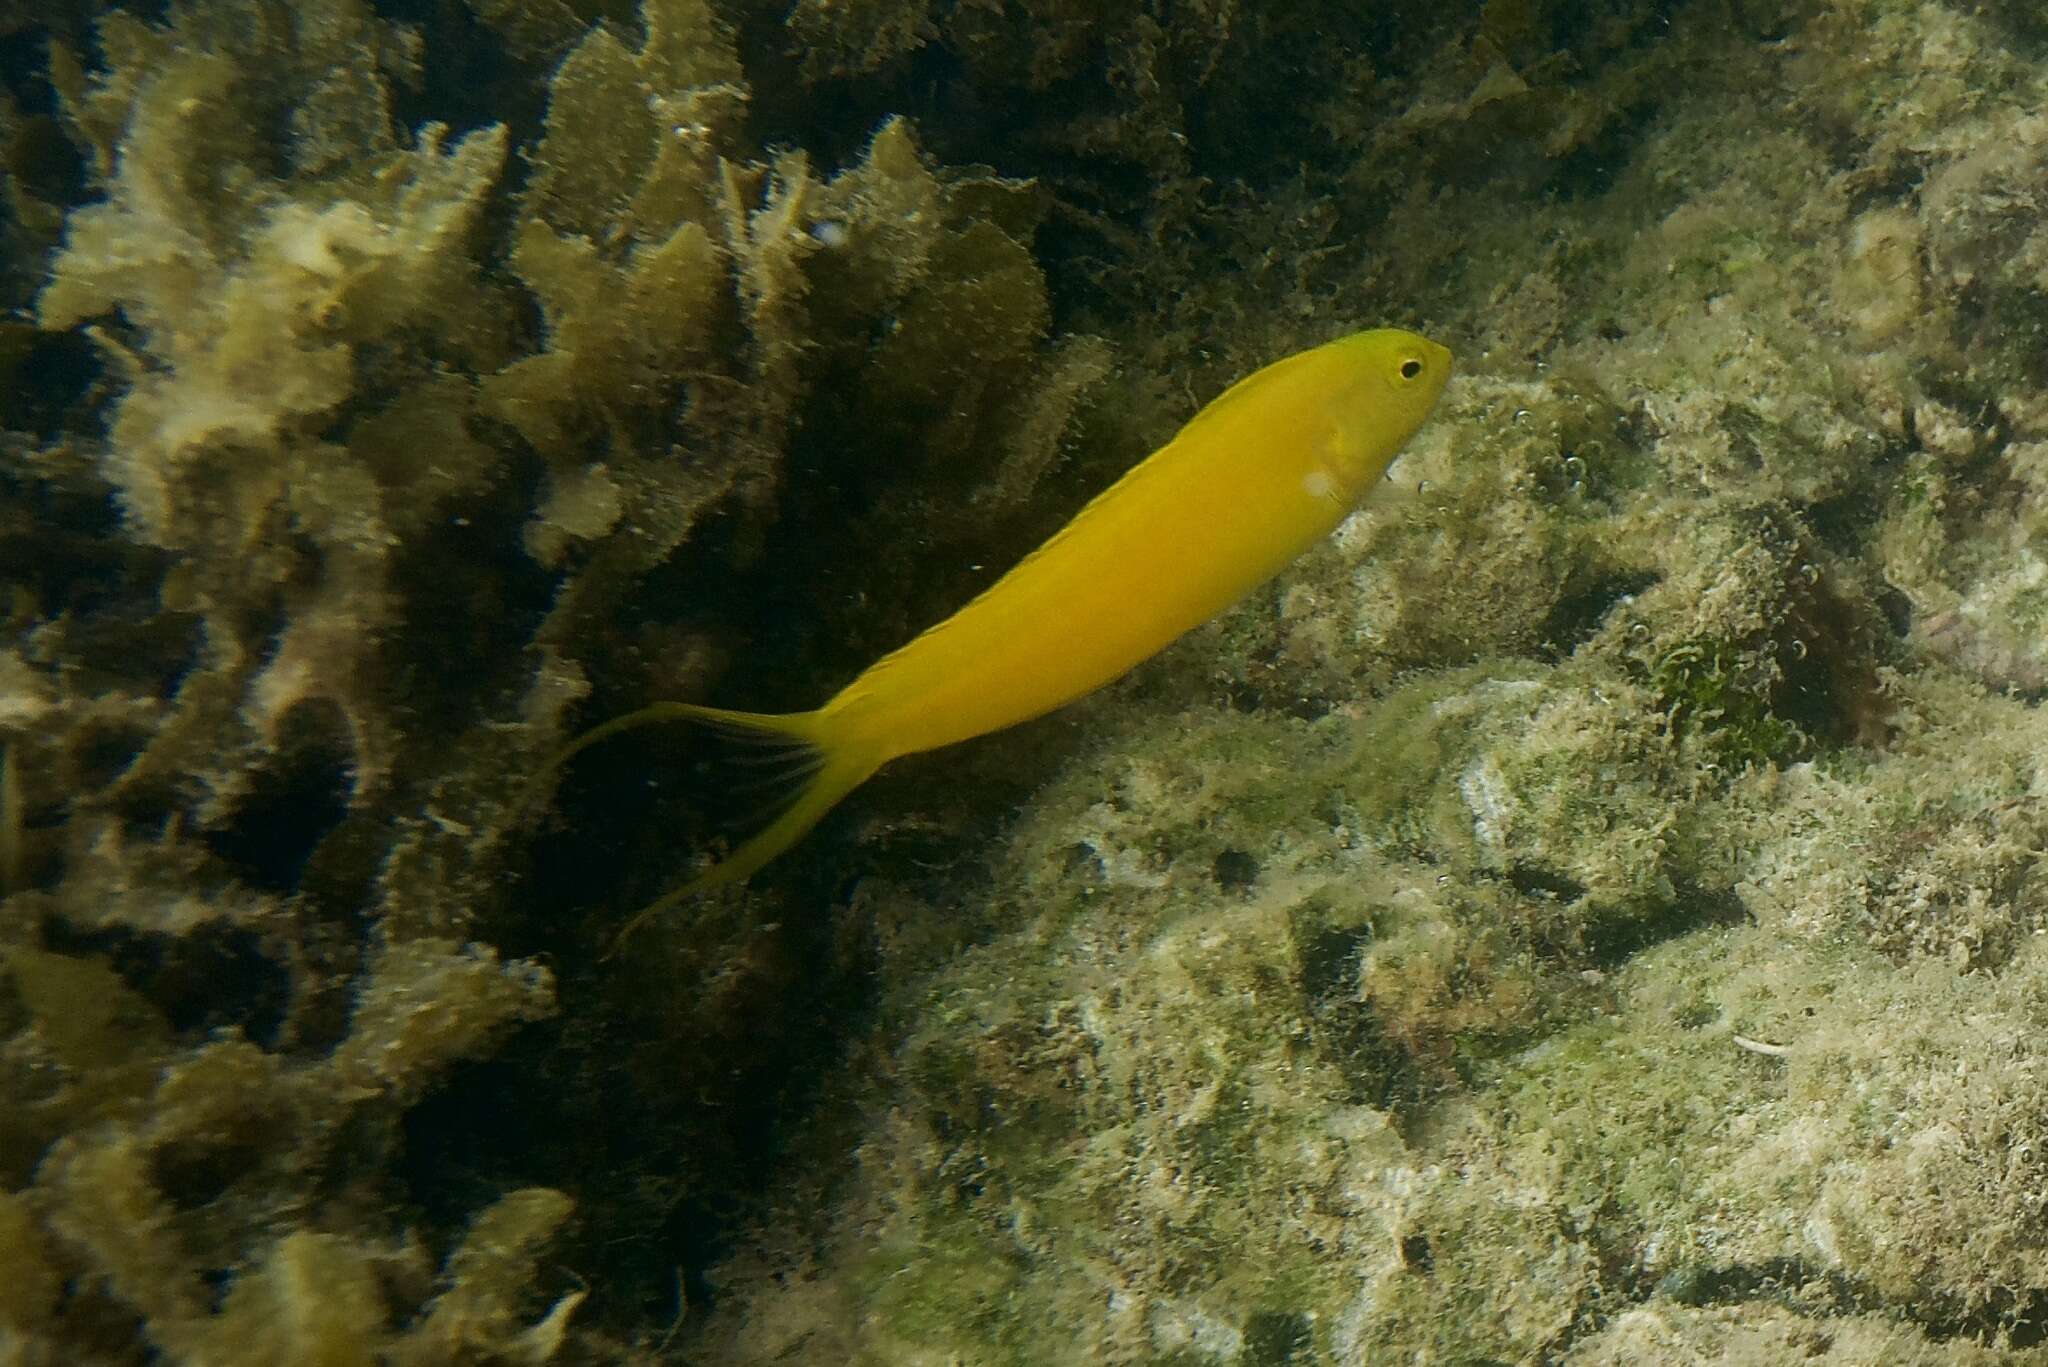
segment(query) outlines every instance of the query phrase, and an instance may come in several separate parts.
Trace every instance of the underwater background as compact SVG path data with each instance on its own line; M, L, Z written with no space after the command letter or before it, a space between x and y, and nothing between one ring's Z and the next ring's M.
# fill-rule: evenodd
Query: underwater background
M320 1364L1995 1364L2048 1358L2048 18L2028 0L1409 0L0 0L0 1367ZM1451 346L1459 374L1379 495L1271 586L1110 687L1045 720L890 768L755 880L615 937L747 811L686 736L649 732L581 755L539 810L528 782L570 736L658 698L803 709L987 585L1235 378L1292 351L1384 323Z

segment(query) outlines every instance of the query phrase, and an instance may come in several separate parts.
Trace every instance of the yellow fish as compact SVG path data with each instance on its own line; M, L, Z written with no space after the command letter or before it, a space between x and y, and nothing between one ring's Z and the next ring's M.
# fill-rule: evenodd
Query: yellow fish
M630 728L664 721L689 721L789 746L800 787L783 813L727 856L646 908L635 923L695 894L747 878L801 838L843 797L894 758L955 743L1040 716L1109 682L1263 584L1346 517L1432 410L1451 372L1447 349L1407 330L1361 331L1275 362L1246 377L1206 406L1168 442L1085 506L1066 526L958 612L876 662L817 710L774 716L662 701L583 734L547 765L541 781L583 748Z

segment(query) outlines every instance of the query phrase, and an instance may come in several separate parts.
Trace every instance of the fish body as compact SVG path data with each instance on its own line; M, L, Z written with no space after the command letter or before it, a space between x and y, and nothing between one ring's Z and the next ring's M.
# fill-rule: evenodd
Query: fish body
M844 740L886 759L951 744L1040 715L1107 683L1266 582L1350 513L1433 406L1451 367L1448 351L1411 333L1383 329L1350 336L1266 366L1216 398L1166 444L1084 507L1063 529L961 610L868 668L820 710L821 719Z
M793 843L848 792L893 758L955 743L1039 716L1110 681L1260 586L1335 527L1365 496L1434 406L1451 372L1451 355L1445 348L1406 330L1380 329L1350 335L1273 363L1243 379L1205 407L1168 442L1089 503L1065 527L959 611L869 667L817 711L773 716L663 702L608 723L576 741L550 768L597 740L649 722L687 720L787 744L803 784L781 815L730 854L641 913L651 915L690 895L747 877Z

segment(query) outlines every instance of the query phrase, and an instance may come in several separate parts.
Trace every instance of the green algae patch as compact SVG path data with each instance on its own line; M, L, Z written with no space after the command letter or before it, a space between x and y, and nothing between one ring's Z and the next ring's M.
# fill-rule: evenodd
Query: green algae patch
M963 1328L999 1362L1023 1364L1031 1361L1032 1346L1050 1328L1020 1306L1028 1261L1019 1250L1005 1258L969 1225L950 1238L942 1229L912 1242L880 1247L852 1272L854 1287L866 1289L860 1299L873 1307L884 1327L874 1343L852 1362L883 1363L896 1353L914 1353L958 1335Z
M1772 711L1768 692L1746 675L1739 653L1723 642L1680 642L1657 658L1649 671L1648 686L1656 692L1677 735L1707 733L1717 757L1736 768L1778 762L1798 757L1809 744L1798 728Z

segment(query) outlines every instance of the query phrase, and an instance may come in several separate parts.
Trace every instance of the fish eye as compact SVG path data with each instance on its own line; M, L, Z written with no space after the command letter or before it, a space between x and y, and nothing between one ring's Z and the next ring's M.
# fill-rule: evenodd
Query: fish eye
M1423 363L1419 358L1410 357L1403 360L1399 365L1398 372L1403 380L1414 380L1420 376L1424 368Z

